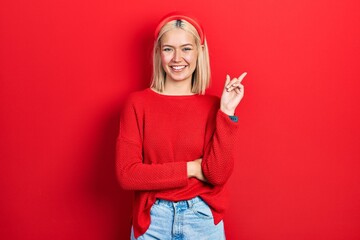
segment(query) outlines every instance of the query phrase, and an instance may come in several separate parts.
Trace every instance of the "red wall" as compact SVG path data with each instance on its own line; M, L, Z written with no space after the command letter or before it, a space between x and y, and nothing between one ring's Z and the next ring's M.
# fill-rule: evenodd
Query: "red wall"
M115 176L114 151L120 110L125 97L131 92L147 87L150 74L150 57L153 30L159 18L169 11L184 10L196 16L203 24L207 34L212 62L213 80L209 93L220 94L227 73L235 76L247 70L245 97L238 111L243 133L238 146L238 160L235 171L229 183L232 189L231 207L225 219L228 240L257 240L356 240L360 239L360 32L360 2L356 0L333 1L325 0L307 0L299 1L277 0L238 1L232 0L200 2L189 0L173 2L136 0L132 1L89 1L9 0L0 2L0 101L1 105L0 132L0 240L31 239L37 240L62 239L128 239L131 194L120 189Z

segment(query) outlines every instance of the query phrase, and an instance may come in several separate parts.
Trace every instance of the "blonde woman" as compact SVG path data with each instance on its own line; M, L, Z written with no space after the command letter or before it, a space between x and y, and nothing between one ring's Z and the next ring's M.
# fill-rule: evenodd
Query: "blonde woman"
M191 239L198 240L205 239L218 240L225 239L223 219L227 204L226 183L233 170L235 153L238 149L236 139L239 132L239 125L235 111L244 94L244 88L241 82L247 73L232 79L227 74L221 98L204 93L210 82L210 69L208 49L203 27L195 19L180 13L172 13L165 17L156 28L153 55L153 77L150 87L131 94L127 100L123 109L120 122L120 130L117 142L117 175L122 188L134 191L131 239L162 239Z

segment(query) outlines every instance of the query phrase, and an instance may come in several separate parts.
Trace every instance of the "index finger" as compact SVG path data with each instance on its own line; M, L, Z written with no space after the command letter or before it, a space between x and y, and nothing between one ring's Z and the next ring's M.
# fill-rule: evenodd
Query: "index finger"
M238 79L240 83L241 83L244 78L247 74L247 72L245 72L241 74Z

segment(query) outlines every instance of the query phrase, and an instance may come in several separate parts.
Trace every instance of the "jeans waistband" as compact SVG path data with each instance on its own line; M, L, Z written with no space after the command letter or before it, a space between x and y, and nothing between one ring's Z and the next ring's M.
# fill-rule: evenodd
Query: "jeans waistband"
M194 198L187 200L180 201L174 202L176 201L170 201L162 199L157 199L155 202L155 204L162 205L164 205L170 208L172 208L178 206L188 206L186 207L191 208L194 204L199 202L203 202L203 200L199 197L194 197Z

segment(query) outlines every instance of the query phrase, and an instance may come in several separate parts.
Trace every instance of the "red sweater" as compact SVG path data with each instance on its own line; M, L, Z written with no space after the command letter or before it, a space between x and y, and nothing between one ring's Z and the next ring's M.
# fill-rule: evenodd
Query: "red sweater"
M226 188L226 183L233 170L239 124L231 120L225 113L220 110L220 100L217 96L205 95L189 95L173 96L159 94L148 88L144 90L132 93L127 100L123 109L120 122L120 130L117 142L117 153L116 166L118 178L122 188L135 191L132 219L135 237L144 234L150 225L150 209L157 198L173 201L187 200L199 196L211 207L215 225L222 220L227 205ZM209 183L202 182L194 178L187 178L187 162L202 158L202 171Z

